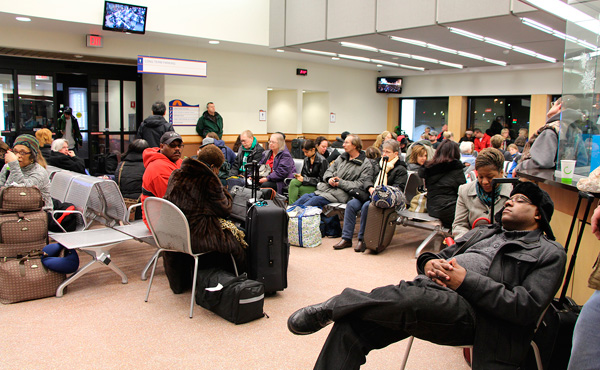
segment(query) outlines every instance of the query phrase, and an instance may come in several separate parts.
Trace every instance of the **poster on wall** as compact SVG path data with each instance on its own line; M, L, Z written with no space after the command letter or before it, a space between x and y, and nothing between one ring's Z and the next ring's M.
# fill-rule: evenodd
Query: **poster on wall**
M169 123L170 123L177 127L193 126L195 127L199 117L200 113L199 104L195 105L190 105L179 99L169 101Z
M188 60L171 58L144 56L138 54L137 63L137 72L151 74L172 75L198 77L207 77L207 61Z

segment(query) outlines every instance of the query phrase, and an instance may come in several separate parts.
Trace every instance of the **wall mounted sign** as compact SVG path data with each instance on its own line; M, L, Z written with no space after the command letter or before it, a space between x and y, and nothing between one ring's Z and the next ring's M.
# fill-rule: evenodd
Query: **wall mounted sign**
M198 119L200 115L199 105L190 105L186 103L182 100L173 100L169 102L169 122L175 126L196 126Z
M137 72L140 73L156 74L185 76L198 77L207 77L207 62L205 61L188 60L171 58L144 56L139 55L137 59Z

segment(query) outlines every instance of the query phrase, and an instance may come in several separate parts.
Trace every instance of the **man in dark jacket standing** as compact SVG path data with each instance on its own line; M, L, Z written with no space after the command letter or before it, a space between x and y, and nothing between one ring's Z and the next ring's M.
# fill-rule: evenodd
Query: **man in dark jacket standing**
M314 369L358 369L371 349L378 349L411 336L443 345L473 345L473 369L517 369L526 357L538 320L560 286L567 256L561 245L555 242L549 222L554 208L549 195L531 182L517 184L501 212L501 224L483 226L472 230L438 254L424 253L417 260L418 275L413 281L377 288L369 293L347 288L340 294L323 303L303 308L291 315L288 321L288 329L298 335L311 334L335 321Z
M215 106L213 102L209 102L206 106L207 109L198 120L196 128L197 133L203 138L205 138L209 132L215 132L218 136L219 139L222 139L223 131L223 119L221 115L215 110Z
M146 118L141 124L137 133L137 139L143 139L147 141L150 147L159 147L160 143L160 139L165 132L174 131L173 127L164 117L166 110L165 102L157 101L152 106L152 115Z

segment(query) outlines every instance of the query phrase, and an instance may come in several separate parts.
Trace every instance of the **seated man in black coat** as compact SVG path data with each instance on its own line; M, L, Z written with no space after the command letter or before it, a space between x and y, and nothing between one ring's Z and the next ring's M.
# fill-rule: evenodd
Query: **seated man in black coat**
M295 334L301 335L313 333L335 321L314 369L357 369L364 363L370 350L382 348L411 336L443 345L473 345L473 369L517 369L526 357L538 320L560 286L565 267L566 255L561 245L555 242L549 222L554 208L549 195L533 183L525 182L516 185L497 218L501 223L475 228L438 254L424 253L417 260L418 276L412 281L378 288L368 293L348 288L323 303L302 308L291 315L288 321L288 329Z
M67 140L63 139L57 139L52 142L51 146L51 150L50 157L47 162L50 165L63 169L81 173L85 174L85 164L83 159L76 156L73 150L69 150L68 144Z

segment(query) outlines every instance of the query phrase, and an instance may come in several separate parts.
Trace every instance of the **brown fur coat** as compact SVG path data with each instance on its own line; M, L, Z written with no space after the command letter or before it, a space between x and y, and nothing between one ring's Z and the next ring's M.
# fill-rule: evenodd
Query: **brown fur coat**
M164 198L170 201L179 207L188 220L191 235L192 251L196 253L214 251L226 254L231 253L239 263L243 264L245 260L245 251L230 231L224 231L221 226L219 218L226 218L231 214L232 198L223 187L218 177L203 163L194 159L186 159L182 164L180 169L175 170L170 177L166 193Z

